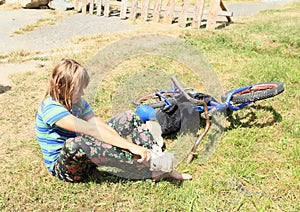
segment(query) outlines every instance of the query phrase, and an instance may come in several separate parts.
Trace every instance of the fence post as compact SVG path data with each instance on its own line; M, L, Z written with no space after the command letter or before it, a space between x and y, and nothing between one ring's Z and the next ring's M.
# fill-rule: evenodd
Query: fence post
M167 4L166 15L164 21L167 24L172 24L174 11L175 7L175 0L169 0Z
M183 4L182 9L180 13L180 15L178 21L178 25L181 27L186 27L187 16L187 12L189 5L189 0L183 0Z
M204 5L205 1L203 0L196 0L196 6L194 15L192 23L192 26L190 26L194 29L199 29L200 27L203 14Z

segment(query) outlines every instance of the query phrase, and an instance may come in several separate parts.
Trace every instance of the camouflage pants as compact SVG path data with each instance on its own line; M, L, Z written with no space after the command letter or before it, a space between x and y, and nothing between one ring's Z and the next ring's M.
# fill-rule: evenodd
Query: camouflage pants
M57 161L54 167L53 175L64 181L71 182L77 182L86 180L89 176L90 171L95 169L99 166L111 166L123 169L127 174L135 172L134 178L147 178L151 176L149 169L143 171L137 168L133 159L133 154L127 150L116 147L87 135L82 135L66 140L66 141L61 151ZM116 117L111 119L108 124L110 126L118 132L122 137L131 139L133 143L144 147L150 149L158 148L157 142L153 138L147 127L133 111L127 111L122 113ZM122 176L126 178L126 175Z

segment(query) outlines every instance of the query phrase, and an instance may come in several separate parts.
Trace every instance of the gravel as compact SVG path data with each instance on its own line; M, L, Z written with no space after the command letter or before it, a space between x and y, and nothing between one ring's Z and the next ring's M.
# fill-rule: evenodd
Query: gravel
M35 29L34 31L22 34L15 35L11 36L14 32L23 26L36 23L37 20L44 18L53 18L53 14L48 10L17 9L19 10L0 11L0 18L1 39L0 48L0 54L6 53L20 49L31 51L47 51L59 47L72 37L92 35L103 33L122 32L136 29L136 27L127 21L122 20L118 17L111 17L107 18L102 16L90 15L85 15L78 13L58 20L57 24Z
M259 12L259 11L264 10L272 9L276 9L280 7L289 1L292 1L290 0L261 0L261 2L256 2L252 3L250 2L238 3L226 4L225 2L225 6L228 10L233 12L233 18L235 17L248 16L252 16Z

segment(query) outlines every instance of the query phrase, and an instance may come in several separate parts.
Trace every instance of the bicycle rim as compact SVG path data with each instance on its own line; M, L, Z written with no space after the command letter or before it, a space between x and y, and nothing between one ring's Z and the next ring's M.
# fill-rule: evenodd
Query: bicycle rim
M278 82L266 82L264 83L254 84L249 88L239 92L233 95L232 100L231 100L233 104L239 104L247 102L253 102L273 97L283 92L284 91L284 87L282 83ZM230 92L232 91L230 91L226 93L226 97Z

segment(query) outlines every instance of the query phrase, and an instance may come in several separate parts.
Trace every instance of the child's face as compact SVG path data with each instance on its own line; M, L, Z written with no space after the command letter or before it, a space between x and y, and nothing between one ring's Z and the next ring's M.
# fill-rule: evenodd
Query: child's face
M84 95L84 89L85 88L81 87L80 88L75 90L73 95L72 102L74 104L78 103L83 95Z

